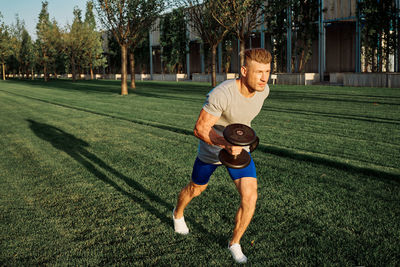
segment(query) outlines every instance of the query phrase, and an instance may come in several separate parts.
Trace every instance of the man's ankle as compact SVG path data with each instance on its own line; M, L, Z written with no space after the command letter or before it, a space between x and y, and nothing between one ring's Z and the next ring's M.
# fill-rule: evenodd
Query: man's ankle
M232 239L229 243L229 247L230 247L234 244L240 244L240 240L234 240Z
M179 213L176 211L176 207L173 212L174 218L175 219L181 219L183 216L183 212Z

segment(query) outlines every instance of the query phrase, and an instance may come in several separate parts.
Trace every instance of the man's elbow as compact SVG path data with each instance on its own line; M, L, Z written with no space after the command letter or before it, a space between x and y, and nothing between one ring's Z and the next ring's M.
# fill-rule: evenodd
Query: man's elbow
M195 126L195 127L193 131L195 137L200 138L201 134L200 136L200 132L199 129Z

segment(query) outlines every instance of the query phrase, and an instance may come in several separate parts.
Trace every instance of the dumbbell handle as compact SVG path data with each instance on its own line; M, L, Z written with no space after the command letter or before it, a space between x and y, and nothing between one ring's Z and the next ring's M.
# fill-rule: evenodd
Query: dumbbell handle
M250 147L250 153L251 153L258 147L259 143L259 139L257 136L256 139L253 143L249 145ZM233 158L236 159L240 154L236 155L233 155Z

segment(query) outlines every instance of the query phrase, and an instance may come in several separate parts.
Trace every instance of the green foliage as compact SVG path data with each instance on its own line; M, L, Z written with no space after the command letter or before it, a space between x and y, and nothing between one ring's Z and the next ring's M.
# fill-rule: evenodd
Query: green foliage
M25 23L24 21L20 19L18 15L16 15L15 18L15 22L14 24L13 22L9 28L10 38L11 36L10 44L12 48L12 53L8 59L7 62L8 66L8 70L9 72L13 72L15 74L20 74L22 66L21 65L21 60L20 56L21 56L20 52L22 43L22 34L25 29Z
M190 29L194 35L200 37L202 42L205 47L209 46L211 51L211 71L212 77L211 82L212 86L216 86L216 50L218 45L231 30L227 27L226 27L216 19L214 12L217 2L208 0L207 1L195 0L181 0L180 2L187 8L188 24L190 25Z
M286 44L287 20L287 12L288 2L285 0L276 0L272 1L268 1L268 5L265 6L264 18L266 25L266 31L272 36L273 40L272 46L273 48L272 54L273 54L277 72L286 72Z
M94 6L93 1L87 1L86 8L85 16L85 20L84 21L89 25L90 29L91 27L94 31L96 27L96 25L95 17L93 11Z
M357 11L360 17L362 41L362 45L364 46L363 53L366 59L365 67L373 72L382 72L384 66L387 72L389 70L389 58L392 53L393 55L399 44L398 35L394 29L399 22L396 16L397 12L395 1L389 0L382 0L378 1L374 0L364 0L359 3Z
M56 21L50 21L49 17L48 8L48 1L42 2L42 7L41 11L39 15L38 22L36 27L37 31L36 32L37 34L36 45L39 49L38 54L38 61L39 65L43 68L43 72L45 80L47 81L48 77L49 70L56 71L56 62L58 63L61 58L60 52L61 44L61 33Z
M4 23L1 19L0 22L0 63L5 64L9 56L11 56L13 51L12 49L11 40L11 36L10 36L8 27ZM0 12L0 19L2 18Z
M103 50L101 40L101 33L97 32L91 18L94 17L92 10L91 2L88 3L84 22L81 17L82 11L77 7L74 8L74 19L72 25L68 27L68 31L64 33L63 38L64 48L63 46L64 52L68 58L68 63L72 70L73 80L75 81L77 73L81 73L81 70L86 69L90 70L90 71L93 76L93 70L96 68L105 66L106 60L103 55Z
M162 48L162 58L165 69L168 73L181 73L183 70L185 60L186 52L186 44L187 40L186 33L186 29L185 12L183 8L177 8L166 14L162 18L160 24L160 31L161 33L160 40Z
M108 73L120 73L121 71L121 51L120 46L118 42L115 38L111 31L107 31L106 34L106 44L107 50L105 51L107 59L108 67ZM136 48L135 50L135 58L137 58ZM147 46L146 54L148 54L148 48Z
M22 40L20 52L20 58L21 66L24 72L27 74L34 68L37 59L35 56L35 49L34 44L29 34L26 29L23 29L22 36Z
M228 33L222 42L222 68L225 73L229 73L230 72L231 64L232 57L234 56L233 51L234 44L236 41L236 36L233 32L229 32L231 33Z
M118 43L125 44L129 46L133 44L139 44L142 39L146 34L165 7L164 1L158 0L131 0L127 1L111 0L98 0L96 8L99 14L99 18L103 25L113 33Z
M318 10L319 0L311 0L309 1L292 1L291 7L292 13L292 22L294 26L292 31L293 37L292 48L294 52L294 58L292 63L294 66L294 72L305 72L305 66L312 54L312 44L317 40L318 32L318 26L317 22L319 17Z
M121 49L121 71L122 75L121 88L121 94L125 96L128 92L127 85L127 63L128 47L132 53L146 36L161 12L166 8L165 1L159 0L129 0L125 1L113 0L98 0L96 7L102 24L112 33L119 44ZM131 87L135 84L132 82Z
M262 21L261 19L263 12L262 12L265 1L263 0L215 0L211 2L210 8L213 16L221 25L227 29L236 33L237 37L241 43L240 51L241 53L240 60L241 66L244 62L244 57L243 53L245 48L245 44L248 39L253 32L255 30L261 25Z
M268 1L268 3L265 7L265 20L268 33L272 35L273 39L273 52L275 61L277 65L277 72L286 72L286 62L287 32L288 22L287 18L288 6L291 10L291 14L292 44L291 44L293 52L292 64L294 72L302 72L305 70L305 66L312 54L312 43L316 41L318 32L318 24L316 23L318 20L318 0L304 1L297 1L276 0L272 1Z
M12 49L11 42L11 38L7 27L2 20L2 16L0 12L0 54L1 74L3 80L5 80L6 69L6 63L9 58L12 54L13 50Z
M102 32L96 32L96 26L95 19L93 11L94 6L92 1L88 1L86 7L85 19L84 23L88 33L88 40L89 38L88 44L85 48L84 65L87 69L89 69L92 74L94 68L106 67L106 59L103 54L102 37Z
M140 44L135 48L134 53L136 69L138 69L142 73L150 73L150 68L149 63L150 59L149 46L149 35L146 35Z

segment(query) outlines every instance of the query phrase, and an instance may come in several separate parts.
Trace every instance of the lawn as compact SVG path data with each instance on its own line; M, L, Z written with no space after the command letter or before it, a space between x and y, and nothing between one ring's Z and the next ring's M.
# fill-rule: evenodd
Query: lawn
M238 195L224 168L219 168L212 178L208 189L187 208L185 215L191 233L187 236L176 235L173 231L171 215L179 190L189 181L192 165L196 156L198 142L191 132L210 86L202 83L137 82L137 88L124 97L119 95L120 85L118 81L79 81L75 83L67 80L49 81L0 81L0 265L94 265L140 265L231 266L233 261L226 247L232 231L234 215L239 203ZM275 265L399 266L400 247L400 89L275 85L253 125L261 141L259 148L253 153L259 179L259 198L255 216L242 240L242 246L251 266Z

